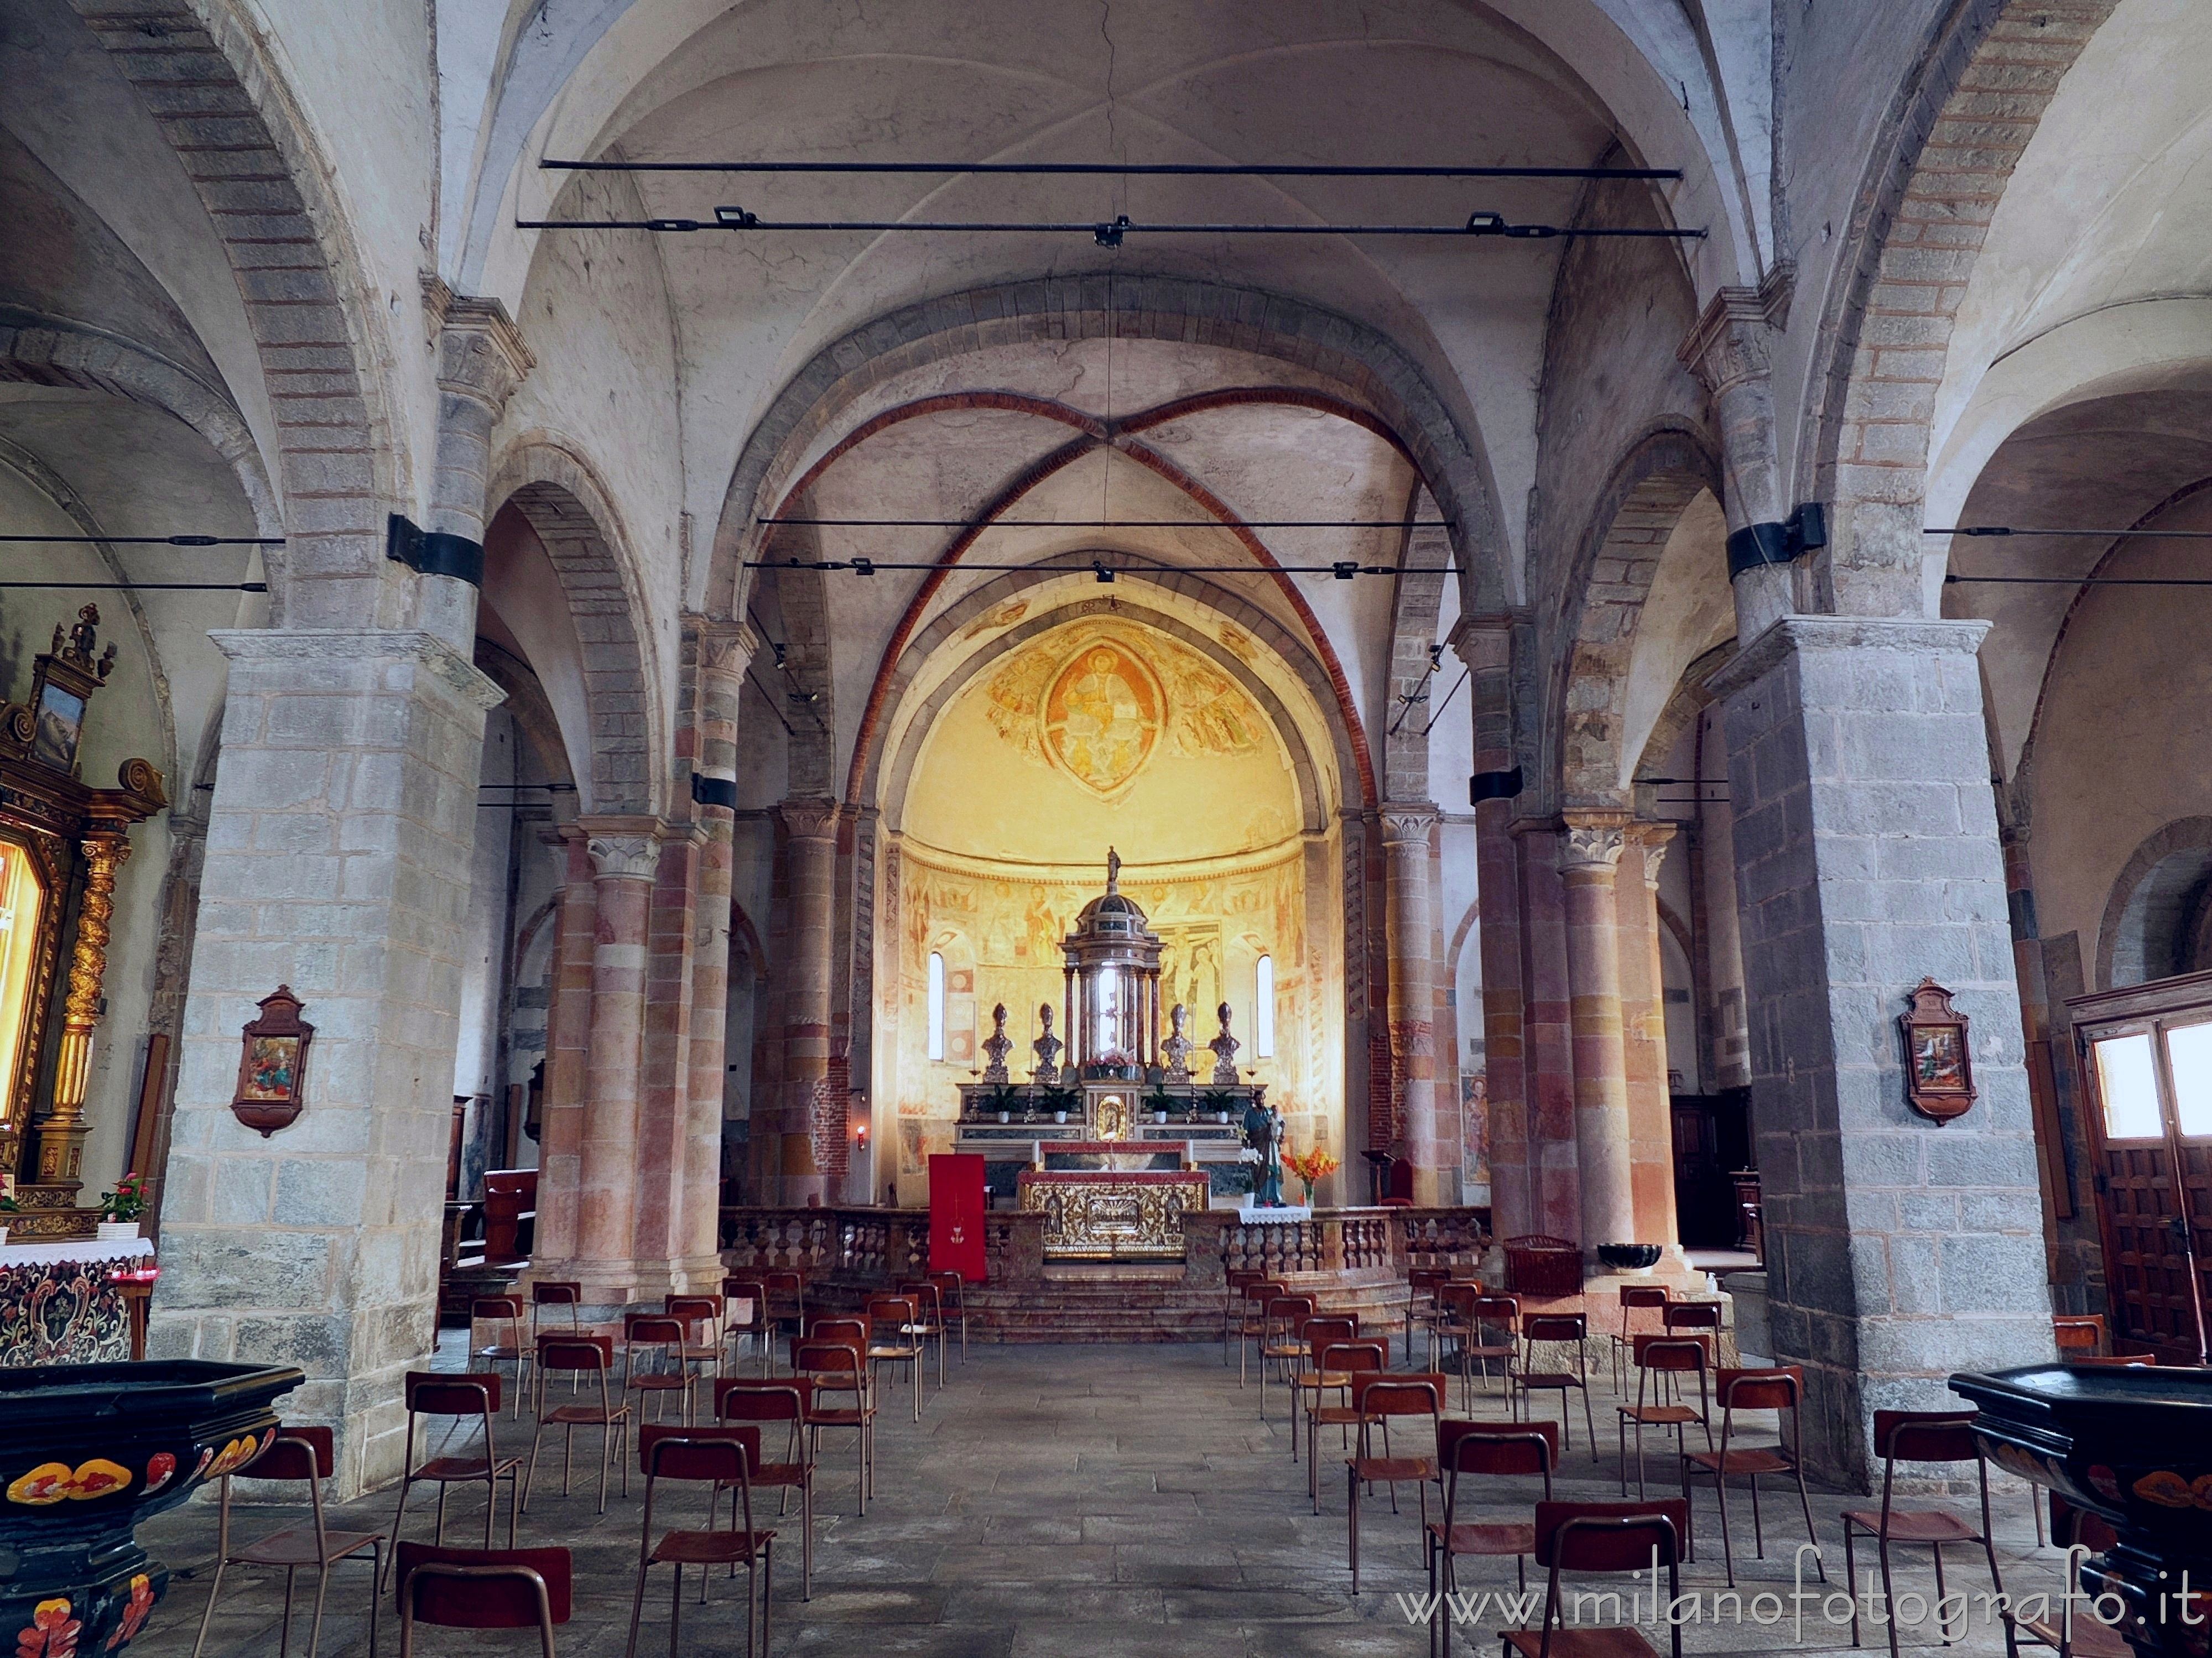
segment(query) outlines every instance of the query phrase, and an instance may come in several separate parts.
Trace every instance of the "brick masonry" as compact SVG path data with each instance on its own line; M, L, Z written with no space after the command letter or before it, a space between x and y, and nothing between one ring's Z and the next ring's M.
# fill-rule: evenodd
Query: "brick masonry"
M2032 1117L1976 657L1985 623L1789 617L1748 646L1712 680L1724 701L1776 1357L1808 1370L1807 1455L1826 1477L1865 1489L1874 1410L1949 1406L1948 1375L2053 1358ZM1969 1019L1978 1104L1965 1116L1941 1127L1908 1109L1900 1014L1923 975L1949 987Z

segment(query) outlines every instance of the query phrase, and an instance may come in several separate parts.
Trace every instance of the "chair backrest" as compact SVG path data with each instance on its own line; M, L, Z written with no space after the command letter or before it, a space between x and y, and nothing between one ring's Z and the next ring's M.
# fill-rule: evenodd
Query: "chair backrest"
M811 1341L841 1341L865 1345L868 1336L868 1325L865 1320L848 1317L819 1318L811 1321L805 1338Z
M902 1333L902 1327L919 1321L919 1309L911 1297L876 1295L869 1297L865 1305L865 1314L872 1339L878 1325L890 1325L894 1334Z
M404 1378L404 1403L410 1413L455 1416L497 1415L501 1406L501 1377L496 1372L464 1373L408 1371Z
M1670 1301L1665 1304L1662 1321L1667 1330L1704 1329L1718 1330L1722 1326L1722 1309L1719 1303Z
M471 1303L471 1316L472 1321L488 1321L519 1320L525 1315L524 1305L520 1297L509 1296L473 1297Z
M538 1338L537 1355L540 1371L556 1370L590 1372L611 1369L613 1341L610 1336L577 1333L543 1333Z
M1456 1315L1462 1319L1472 1317L1472 1308L1484 1298L1484 1286L1478 1283L1445 1279L1437 1285L1435 1295L1438 1307L1449 1315Z
M1795 1410L1802 1396L1803 1378L1801 1366L1755 1369L1723 1367L1717 1372L1716 1392L1726 1412L1738 1409L1758 1410Z
M1658 1563L1672 1566L1679 1564L1689 1532L1689 1504L1679 1498L1625 1502L1540 1502L1535 1507L1535 1555L1540 1565L1575 1571L1632 1571L1650 1570L1656 1552Z
M761 1435L757 1426L690 1426L673 1424L644 1424L639 1430L640 1467L648 1479L705 1480L732 1485L749 1479L761 1467Z
M396 1563L398 1605L404 1619L451 1627L481 1629L538 1628L542 1617L551 1625L567 1624L571 1615L573 1576L570 1552L566 1547L496 1551L433 1546L403 1540L398 1546Z
M1522 1333L1526 1341L1580 1342L1587 1338L1587 1316L1583 1314L1529 1314L1522 1319Z
M1287 1293L1287 1286L1279 1281L1270 1278L1262 1274L1249 1280L1243 1287L1242 1293L1247 1300L1260 1304L1264 1311L1266 1304L1276 1297Z
M1623 1284L1619 1291L1620 1304L1623 1309L1666 1307L1671 1299L1669 1291L1665 1285L1651 1284Z
M311 1482L332 1476L335 1468L333 1430L329 1426L280 1427L262 1455L250 1464L251 1477L261 1479Z
M1279 1327L1286 1333L1294 1331L1314 1315L1316 1306L1315 1297L1279 1295L1267 1302L1265 1315L1269 1323Z
M767 1285L757 1278L732 1277L725 1277L722 1291L726 1304L730 1307L733 1321L740 1320L735 1309L738 1303L746 1303L747 1309L743 1315L741 1327L753 1327L764 1322L767 1297Z
M1373 1416L1441 1416L1447 1391L1446 1377L1441 1373L1405 1373L1386 1376L1380 1366L1370 1371L1355 1371L1352 1385L1352 1408Z
M1494 1293L1478 1293L1468 1303L1467 1310L1472 1321L1504 1326L1510 1328L1516 1324L1521 1315L1521 1300L1516 1295Z
M1310 1318L1303 1321L1299 1328L1300 1339L1305 1342L1316 1360L1322 1347L1341 1341L1350 1341L1359 1334L1357 1318L1331 1315Z
M664 1297L665 1312L689 1324L710 1321L719 1322L723 1314L723 1298L718 1295L669 1295Z
M680 1345L686 1339L686 1325L679 1319L664 1315L629 1314L624 1319L624 1341L634 1345Z
M924 1281L936 1288L939 1291L941 1302L949 1297L957 1305L963 1297L965 1279L962 1273L954 1270L947 1269L927 1273Z
M1379 1372L1388 1369L1389 1350L1386 1343L1371 1340L1331 1341L1316 1350L1316 1368L1322 1372Z
M786 1378L765 1379L733 1379L715 1383L715 1414L720 1419L746 1422L781 1421L801 1421L806 1413L813 1385L811 1378L800 1376Z
M776 1270L766 1272L763 1282L766 1289L771 1292L797 1295L804 1291L804 1275L793 1271Z
M803 1340L798 1343L792 1356L793 1369L799 1372L858 1376L865 1369L863 1351L842 1341Z
M1979 1461L1980 1451L1972 1426L1976 1412L1911 1412L1897 1410L1876 1410L1873 1421L1875 1450L1887 1461L1945 1463Z
M1432 1293L1440 1286L1450 1281L1450 1274L1447 1268L1416 1268L1409 1269L1408 1285L1413 1295L1418 1296L1425 1293Z
M1633 1361L1638 1367L1656 1371L1704 1372L1709 1358L1705 1343L1696 1339L1671 1336L1662 1333L1641 1333L1633 1336L1632 1343Z
M541 1306L559 1305L574 1306L581 1303L581 1284L574 1281L538 1280L531 1284L532 1303Z
M1501 1476L1541 1475L1549 1493L1551 1475L1559 1453L1558 1424L1540 1419L1527 1422L1447 1419L1438 1425L1439 1466L1452 1477L1462 1473Z
M2094 1353L2101 1352L2104 1348L2106 1327L2104 1318L2100 1315L2056 1315L2053 1320L2055 1342L2062 1354L2081 1351Z

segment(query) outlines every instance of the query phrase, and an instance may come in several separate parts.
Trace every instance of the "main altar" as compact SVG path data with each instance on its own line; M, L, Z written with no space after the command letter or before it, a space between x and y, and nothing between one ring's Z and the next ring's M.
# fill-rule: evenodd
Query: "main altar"
M1119 889L1120 858L1109 848L1105 890L1085 907L1063 943L1066 1043L1054 1032L1054 1008L1043 1005L1027 1080L1016 1081L1004 1005L996 1007L980 1080L963 1086L955 1151L982 1156L994 1203L1046 1212L1048 1258L1105 1260L1182 1259L1182 1212L1235 1199L1248 1188L1243 1121L1248 1111L1265 1105L1265 1088L1239 1073L1228 1005L1215 1010L1218 1031L1203 1048L1188 1035L1188 1010L1160 1006L1160 939L1137 904ZM1191 1061L1201 1053L1212 1061L1194 1072Z

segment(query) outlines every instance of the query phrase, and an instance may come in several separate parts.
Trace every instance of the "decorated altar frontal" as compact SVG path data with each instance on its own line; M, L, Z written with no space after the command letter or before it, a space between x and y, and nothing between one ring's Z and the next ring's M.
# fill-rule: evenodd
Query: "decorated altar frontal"
M134 1357L131 1296L150 1284L154 1272L152 1246L143 1236L123 1239L82 1239L0 1245L0 1367L127 1361Z
M1210 1178L1191 1164L1189 1142L1176 1140L1037 1141L1032 1166L1018 1175L1018 1212L1042 1214L1042 1254L1047 1261L1109 1261L1181 1262L1186 1258L1183 1214L1208 1208Z

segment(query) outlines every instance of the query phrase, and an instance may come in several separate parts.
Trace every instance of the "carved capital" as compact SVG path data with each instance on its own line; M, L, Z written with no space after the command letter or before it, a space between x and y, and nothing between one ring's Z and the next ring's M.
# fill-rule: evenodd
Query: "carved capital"
M496 422L508 398L533 369L537 361L501 302L495 299L453 295L434 273L422 275L426 310L434 324L439 361L438 382L441 391L471 398L487 406Z
M695 614L685 616L684 628L693 641L697 670L702 676L741 677L764 642L758 632L747 621L718 618Z
M1728 286L1719 288L1678 349L1678 357L1715 398L1743 381L1769 374L1769 338L1778 307L1786 317L1789 289L1787 280L1778 284L1771 278L1759 288Z
M1516 623L1527 619L1523 615L1506 611L1480 615L1464 615L1456 622L1449 636L1449 644L1471 672L1477 675L1510 672L1512 655L1512 630Z
M1604 871L1609 873L1615 872L1626 846L1626 836L1622 827L1613 824L1571 825L1561 840L1559 865L1562 872Z
M1417 845L1425 849L1439 815L1437 806L1431 802L1385 802L1381 808L1383 844L1388 847Z
M778 811L789 834L795 839L827 839L835 835L839 807L835 800L821 798L794 798L781 802Z
M1628 835L1642 851L1642 873L1647 887L1656 892L1658 887L1666 852L1676 838L1679 825L1664 821L1642 821L1633 825Z
M665 827L656 817L596 815L580 818L577 824L586 836L586 850L598 878L604 879L651 879L656 872Z

